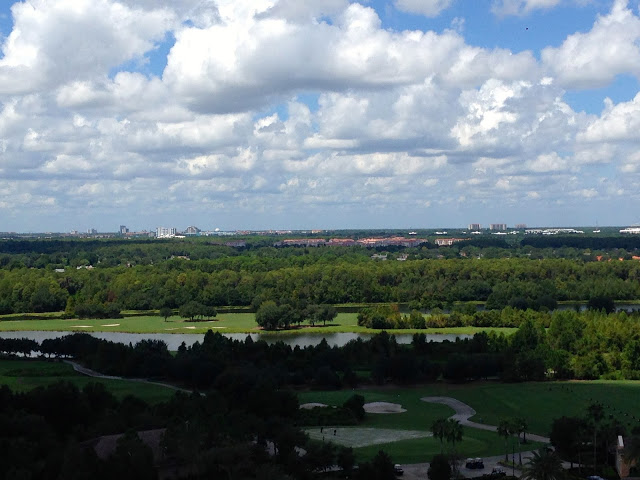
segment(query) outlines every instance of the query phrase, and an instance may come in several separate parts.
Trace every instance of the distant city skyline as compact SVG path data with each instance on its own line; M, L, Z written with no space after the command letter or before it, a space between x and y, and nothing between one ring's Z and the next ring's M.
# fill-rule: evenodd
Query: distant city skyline
M308 0L127 0L79 0L71 2L32 0L2 2L0 15L0 231L113 231L120 225L152 230L162 225L193 225L224 230L300 229L435 228L474 223L525 223L531 226L635 225L639 223L640 177L640 16L638 0L327 0L319 2Z
M495 234L503 231L501 226L510 231L539 231L543 229L556 230L593 229L586 233L599 233L601 229L620 229L620 233L640 233L640 225L560 225L488 224L475 228L478 224L458 225L443 225L431 227L420 226L410 227L332 228L263 228L255 229L251 228L223 229L216 227L201 227L191 224L186 227L175 226L169 227L164 226L131 228L125 225L121 225L111 230L107 229L103 230L90 227L86 228L74 228L67 230L26 231L0 230L2 233L29 234L45 234L76 235L80 236L89 235L110 235L133 236L141 234L146 234L160 238L168 238L178 235L184 235L189 236L214 234L226 234L242 232L268 232L279 233L288 232L297 233L302 232L321 235L328 232L355 230L381 230L400 231L405 230L409 236L417 234L414 230L430 230L437 235L447 235L449 230L457 232L466 231L470 233L478 233ZM576 230L584 234L585 231Z

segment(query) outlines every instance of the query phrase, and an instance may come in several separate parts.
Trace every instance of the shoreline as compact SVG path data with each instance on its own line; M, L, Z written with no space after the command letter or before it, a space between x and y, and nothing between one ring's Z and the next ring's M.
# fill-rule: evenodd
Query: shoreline
M343 334L366 335L375 335L386 331L390 335L412 335L416 334L435 335L473 335L477 333L494 331L498 333L511 334L518 329L511 327L462 327L419 329L374 329L358 328L350 329L342 327L311 327L307 328L271 331L258 329L250 329L227 327L205 326L182 326L170 328L156 329L119 328L115 326L91 325L80 325L60 328L60 325L53 325L49 328L40 328L29 325L30 320L18 320L16 321L0 321L0 333L39 332L80 333L117 333L138 334L201 335L210 330L224 334L243 334L250 335L254 334L266 337L284 337L309 335L314 336ZM6 323L20 323L24 325L10 326Z

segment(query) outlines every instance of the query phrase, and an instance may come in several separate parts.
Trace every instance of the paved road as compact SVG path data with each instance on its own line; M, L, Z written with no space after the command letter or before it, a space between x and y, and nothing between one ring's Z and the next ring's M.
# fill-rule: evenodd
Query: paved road
M444 404L452 408L456 413L450 417L459 421L462 425L488 431L497 431L497 427L490 425L473 422L468 419L477 413L472 407L452 397L424 397L420 400L430 403ZM70 360L64 360L69 364L79 373L96 378L125 380L158 385L191 394L191 391L168 384L141 379L135 379L104 375ZM471 478L478 477L486 473L491 473L494 467L499 466L499 462L505 458L501 455L499 456L483 458L484 469L480 470L476 469L472 470L461 466L460 473L464 478ZM402 465L405 480L420 480L428 478L429 463L421 463L419 464L407 464ZM533 434L528 434L528 439L549 444L549 438ZM521 452L522 463L526 464L533 452ZM514 469L515 477L521 477L521 470ZM512 469L504 468L510 474ZM514 461L520 457L516 454Z
M452 408L456 413L449 418L457 419L462 425L474 428L489 431L497 432L497 426L479 423L468 420L477 413L471 406L470 406L452 397L424 397L420 400L430 403L444 404ZM545 443L550 443L550 439L546 437L534 434L527 434L527 439L538 442Z
M105 375L90 369L70 360L64 360L64 362L69 364L73 367L75 371L87 376L104 379L109 379L122 380L143 383L156 385L191 394L192 390L185 389L169 384L160 382L156 382L145 379L133 378L128 378L117 376L113 376Z
M500 466L498 462L505 459L503 454L498 456L483 458L484 469L469 469L465 468L464 463L460 468L460 474L465 478L472 478L481 476L485 474L491 473L494 467ZM405 480L423 480L428 478L427 474L430 463L422 463L420 464L412 464L402 465ZM532 456L532 452L522 452L522 460L523 464L527 463L528 459ZM520 477L522 472L518 468L513 471L516 477ZM512 475L512 469L503 466L508 475ZM518 455L516 452L516 461L518 461ZM508 458L511 459L511 454Z

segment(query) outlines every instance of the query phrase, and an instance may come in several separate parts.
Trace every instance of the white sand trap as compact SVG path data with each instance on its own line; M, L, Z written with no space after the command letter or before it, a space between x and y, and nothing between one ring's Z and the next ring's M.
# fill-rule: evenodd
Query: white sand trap
M317 403L313 402L309 403L301 404L299 408L304 409L312 409L318 407L327 407L327 405L322 403Z
M169 331L178 330L182 327L176 327L172 328L165 328L166 331Z
M217 329L224 329L229 327L223 326L212 326L208 328Z
M77 326L72 326L72 328L93 328L93 326L89 325L75 325Z
M194 326L187 326L182 328L189 329L196 329L196 327Z
M103 327L113 327L120 326L120 324L118 323L114 324L108 324L100 325Z
M336 427L326 426L320 432L320 427L306 428L305 431L311 439L329 441L349 447L357 448L372 445L385 444L403 440L432 437L432 433L427 431L416 431L375 428L343 427L338 426ZM334 429L336 433L334 436Z
M368 413L381 414L402 413L407 411L399 404L390 403L386 402L372 402L364 405L364 410Z

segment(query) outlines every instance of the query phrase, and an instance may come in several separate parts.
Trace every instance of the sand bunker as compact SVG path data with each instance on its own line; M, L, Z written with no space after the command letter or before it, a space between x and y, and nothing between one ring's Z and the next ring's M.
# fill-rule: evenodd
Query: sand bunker
M93 328L93 326L89 325L75 325L77 326L72 326L72 328Z
M196 327L194 326L187 326L182 328L189 329L196 329Z
M372 402L364 405L364 410L368 413L381 414L402 413L407 411L399 404L390 403L386 402Z
M322 403L317 403L311 402L313 403L307 403L300 405L300 407L298 408L305 409L312 409L318 407L327 407L327 405Z
M113 327L120 326L119 322L114 324L108 324L100 325L103 327Z

